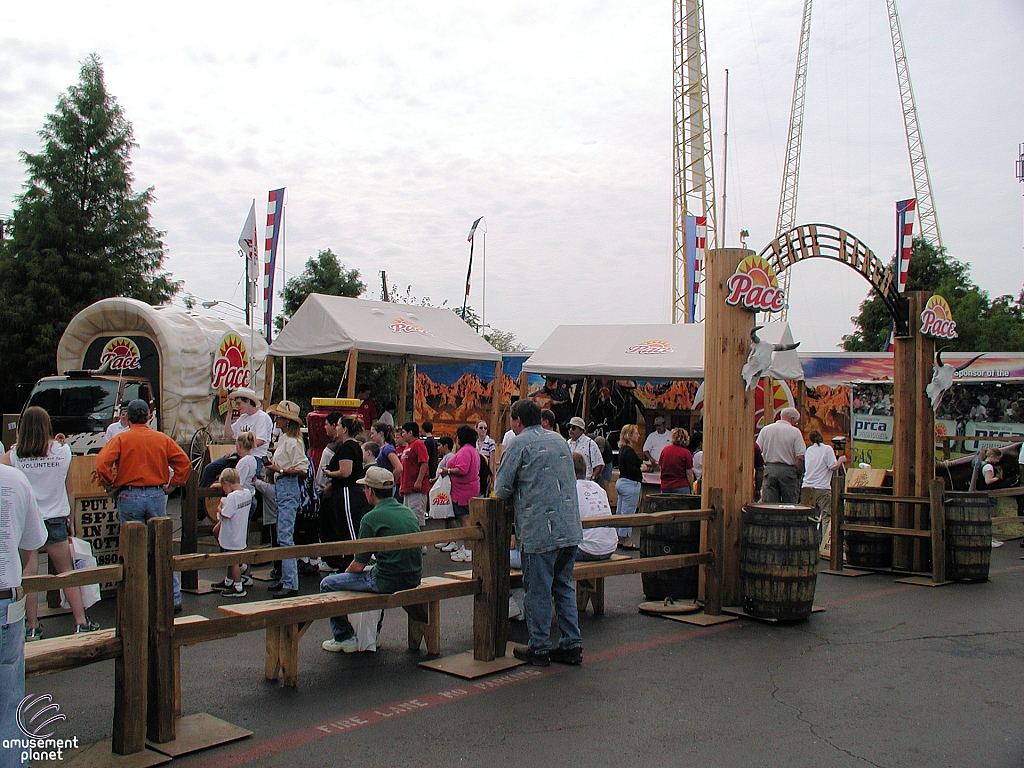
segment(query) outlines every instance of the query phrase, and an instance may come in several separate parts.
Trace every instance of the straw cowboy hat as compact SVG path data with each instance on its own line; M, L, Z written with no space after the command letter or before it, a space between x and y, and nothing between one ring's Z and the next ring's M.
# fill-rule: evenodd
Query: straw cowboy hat
M268 409L268 413L273 416L284 418L302 424L303 422L300 413L300 407L292 401L282 400L279 404Z
M229 399L235 399L244 398L251 401L254 405L259 406L260 404L260 399L254 390L250 388L243 387L231 391L229 395Z

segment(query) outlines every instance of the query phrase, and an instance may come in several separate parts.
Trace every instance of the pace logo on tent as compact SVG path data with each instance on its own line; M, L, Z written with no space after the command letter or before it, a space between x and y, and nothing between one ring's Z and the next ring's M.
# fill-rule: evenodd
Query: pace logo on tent
M141 355L137 344L128 337L117 337L107 342L100 354L100 365L110 362L110 371L126 371L140 368Z
M956 339L958 335L950 306L945 298L939 295L933 295L927 302L920 316L921 320L920 333L937 338L950 340Z
M237 333L228 332L222 338L218 347L218 352L213 362L212 386L214 390L231 390L250 386L249 356L244 341Z
M779 312L786 308L786 293L779 287L776 275L766 260L758 255L751 255L744 258L726 283L727 291L726 303L731 306L739 306L749 311Z
M667 354L675 351L669 342L662 340L647 340L631 347L627 350L627 354L639 354L643 355L654 354Z
M390 325L392 332L397 333L418 333L429 336L433 335L425 329L403 318L399 317L394 320Z

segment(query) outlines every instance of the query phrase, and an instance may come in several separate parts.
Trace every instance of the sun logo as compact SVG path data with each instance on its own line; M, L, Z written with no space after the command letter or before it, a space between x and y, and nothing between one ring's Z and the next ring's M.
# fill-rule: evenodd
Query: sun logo
M442 492L437 494L433 498L433 503L436 505L449 505L451 501L448 495Z
M218 351L213 363L212 389L217 390L233 390L250 385L249 356L243 340L237 333L228 332L222 338L218 346Z
M403 318L399 317L392 321L390 325L392 332L397 333L419 333L427 336L432 335L425 329Z
M759 255L751 255L744 258L738 265L735 272L726 282L727 292L726 303L731 306L740 306L748 311L779 312L786 308L786 294L778 285L777 277L766 260Z
M671 344L663 340L648 340L640 343L631 347L627 350L627 354L663 354L670 353L675 351Z
M933 295L927 302L920 316L921 322L920 334L949 340L956 339L958 335L950 306L945 298L939 295Z
M128 337L118 337L111 340L104 346L100 356L100 365L110 362L110 371L126 371L140 368L141 355L137 344Z

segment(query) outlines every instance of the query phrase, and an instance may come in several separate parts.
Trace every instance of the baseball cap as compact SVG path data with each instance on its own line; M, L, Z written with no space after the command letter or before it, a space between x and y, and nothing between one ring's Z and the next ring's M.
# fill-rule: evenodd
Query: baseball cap
M665 418L661 416L657 416L654 420L654 424L657 425L665 424Z
M374 466L367 469L364 477L356 481L355 483L379 490L386 490L394 487L394 477L392 472L383 468Z
M129 420L142 419L143 422L148 418L149 412L149 406L147 402L141 399L134 399L127 405L127 415Z

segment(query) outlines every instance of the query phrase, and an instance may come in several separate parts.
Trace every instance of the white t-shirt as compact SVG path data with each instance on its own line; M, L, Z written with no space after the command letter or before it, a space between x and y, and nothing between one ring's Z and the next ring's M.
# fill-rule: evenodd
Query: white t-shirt
M0 464L0 519L3 523L0 527L0 589L10 589L21 585L22 571L19 549L34 550L44 545L48 537L33 493L25 474L10 466Z
M221 523L218 541L222 549L233 551L245 550L247 544L248 522L252 495L247 489L239 489L230 493L222 500L219 514Z
M820 490L830 490L833 471L839 464L832 447L824 444L813 443L806 450L804 455L805 465L805 472L802 487Z
M594 481L577 479L577 491L580 519L582 520L591 517L604 516L612 514L607 495L603 488ZM616 550L618 543L618 536L615 528L607 527L583 529L583 540L579 546L582 551L594 556L602 556L611 554Z
M697 480L701 479L703 472L703 451L698 451L692 454L692 468L694 475L694 479Z
M233 436L237 439L238 435L245 431L251 431L257 440L257 444L252 453L258 459L268 456L270 444L274 429L273 420L264 410L259 410L249 415L243 414L231 426ZM258 444L262 441L262 445Z
M130 430L130 423L126 425L122 424L119 419L108 426L105 432L106 439L109 441L118 434Z
M503 436L501 446L502 444L503 449L507 449L511 444L516 436L513 430L509 429Z
M258 461L252 453L241 458L235 467L240 477L240 485L251 493L255 493L254 479L258 472Z
M71 510L66 488L66 481L72 458L71 447L51 440L47 457L38 457L22 458L17 455L17 445L11 451L12 464L26 475L32 488L41 515L45 520L68 516Z
M382 423L387 424L392 427L395 425L394 418L390 412L391 411L385 411L378 416L378 422Z
M671 443L671 432L667 429L664 433L652 432L647 436L642 449L642 453L649 453L656 463L659 461L662 450Z

